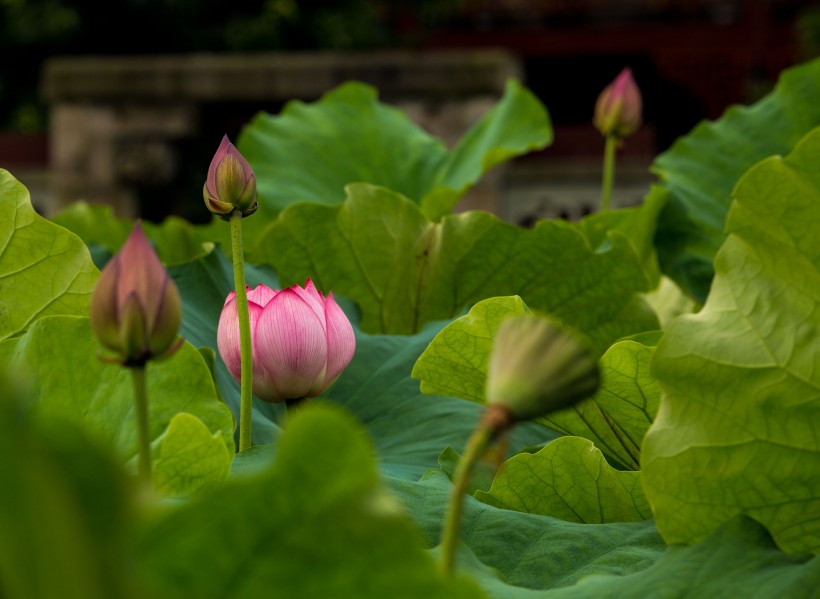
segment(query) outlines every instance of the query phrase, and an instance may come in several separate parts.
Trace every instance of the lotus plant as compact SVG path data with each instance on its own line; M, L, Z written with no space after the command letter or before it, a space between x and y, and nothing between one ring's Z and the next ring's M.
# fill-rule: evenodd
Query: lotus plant
M642 96L629 68L624 68L614 81L603 90L596 101L593 123L606 139L605 148L601 203L601 210L609 209L611 202L611 198L614 175L614 166L616 149L623 139L636 131L641 124L642 116Z
M296 285L287 289L276 290L263 285L247 290L251 332L253 363L253 393L264 401L293 403L305 398L320 395L334 382L350 362L355 352L355 338L351 324L330 293L325 297L308 278L304 288ZM217 342L220 355L234 378L239 380L241 376L241 364L236 293L232 291L225 301L218 325Z
M178 349L183 341L177 334L181 317L181 305L178 290L160 262L138 221L120 252L113 257L104 268L93 292L90 304L90 320L93 331L103 346L115 353L114 357L102 359L122 364L131 370L135 392L139 453L139 470L144 479L150 481L151 475L150 440L148 426L148 405L145 378L145 368L148 361L167 357Z
M255 174L247 161L225 135L211 162L203 189L204 200L209 211L230 223L232 256L238 325L240 366L240 407L239 450L242 451L251 447L252 411L252 358L249 313L245 282L243 242L241 220L257 211L257 206Z

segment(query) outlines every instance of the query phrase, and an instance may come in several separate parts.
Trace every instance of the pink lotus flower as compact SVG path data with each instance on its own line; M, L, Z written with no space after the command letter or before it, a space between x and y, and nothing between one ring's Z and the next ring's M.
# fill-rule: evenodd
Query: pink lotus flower
M594 124L601 133L606 136L610 135L618 138L622 138L630 135L640 126L642 117L642 96L629 68L624 68L612 83L606 87L599 96L595 107Z
M297 285L283 290L276 290L260 284L256 289L247 288L252 346L253 380L253 393L262 400L273 402L317 396L327 389L338 377L351 360L355 351L355 338L351 324L330 293L325 299L309 278L304 288ZM225 301L218 325L217 339L220 355L234 378L240 381L240 341L235 292L231 291Z

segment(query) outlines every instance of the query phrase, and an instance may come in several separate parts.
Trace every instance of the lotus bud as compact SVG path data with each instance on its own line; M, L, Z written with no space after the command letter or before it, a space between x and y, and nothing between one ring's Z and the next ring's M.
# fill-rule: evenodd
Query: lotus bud
M288 289L277 290L261 285L247 292L252 345L253 393L259 398L272 403L318 396L334 382L350 362L355 352L355 337L351 324L330 293L325 297L308 278L304 288L296 285ZM235 292L231 291L225 301L218 325L217 342L220 355L234 378L240 381L241 367L239 330Z
M594 118L594 126L605 136L612 136L618 138L627 137L637 130L641 123L642 113L642 97L629 68L624 68L612 83L603 90L596 102Z
M128 365L139 365L150 359L160 359L171 354L181 346L183 340L177 336L181 317L181 306L178 290L160 262L138 221L122 249L105 266L92 295L90 306L91 326L96 336L103 345L117 354L116 361Z
M234 210L240 210L243 217L253 214L257 210L256 187L256 180L254 172L247 161L238 151L225 135L209 167L207 178L203 190L203 194L206 205L210 211L228 221L231 214Z
M515 421L527 420L568 407L594 394L599 385L599 372L597 362L585 343L558 324L544 317L532 314L507 317L501 324L497 331L489 362L486 391L487 402L490 406L499 405L509 411Z

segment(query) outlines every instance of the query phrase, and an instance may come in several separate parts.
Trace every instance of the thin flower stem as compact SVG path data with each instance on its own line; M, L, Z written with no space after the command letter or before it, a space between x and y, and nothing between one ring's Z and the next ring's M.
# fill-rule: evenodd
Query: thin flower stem
M615 158L618 141L618 138L612 135L607 135L605 144L603 168L601 198L599 211L610 210L614 177L615 165Z
M139 454L138 471L140 478L150 486L152 478L149 415L146 381L145 365L136 365L130 367L133 383L136 408L138 447Z
M234 210L230 217L233 268L239 326L241 359L239 448L240 452L250 448L252 443L252 352L249 313L245 281L242 230L241 224L242 214L240 210Z
M459 535L465 495L468 489L470 478L475 465L481 457L498 431L486 419L482 419L468 441L464 454L458 464L454 478L454 483L443 528L441 554L441 567L446 575L453 575L454 567L456 548Z

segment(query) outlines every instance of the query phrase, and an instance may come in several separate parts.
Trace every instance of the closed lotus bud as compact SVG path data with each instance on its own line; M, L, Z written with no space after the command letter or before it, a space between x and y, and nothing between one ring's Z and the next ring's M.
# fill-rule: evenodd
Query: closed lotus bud
M325 298L309 278L304 288L296 285L288 289L276 290L260 284L256 289L247 289L252 346L253 394L271 403L317 396L327 389L349 364L355 352L355 337L349 320L330 294ZM234 378L240 381L241 367L239 329L235 293L232 291L227 297L219 320L217 338L219 353Z
M129 365L139 365L148 360L166 357L178 349L183 340L177 336L181 315L181 304L177 289L160 262L138 221L122 249L105 266L92 295L90 307L91 324L95 334L102 344L117 355L116 361Z
M504 319L497 331L489 362L486 393L487 404L505 407L516 421L527 420L568 407L594 394L599 384L599 371L597 362L584 342L558 324L544 317L533 314L525 314Z
M225 135L209 167L207 178L203 190L203 194L206 205L211 212L227 220L232 212L237 209L241 211L243 217L253 214L257 209L256 186L255 174L247 161L238 151Z
M598 98L595 106L594 125L603 135L621 138L627 137L637 130L641 123L642 113L642 97L629 68L624 68L611 84L605 88Z

